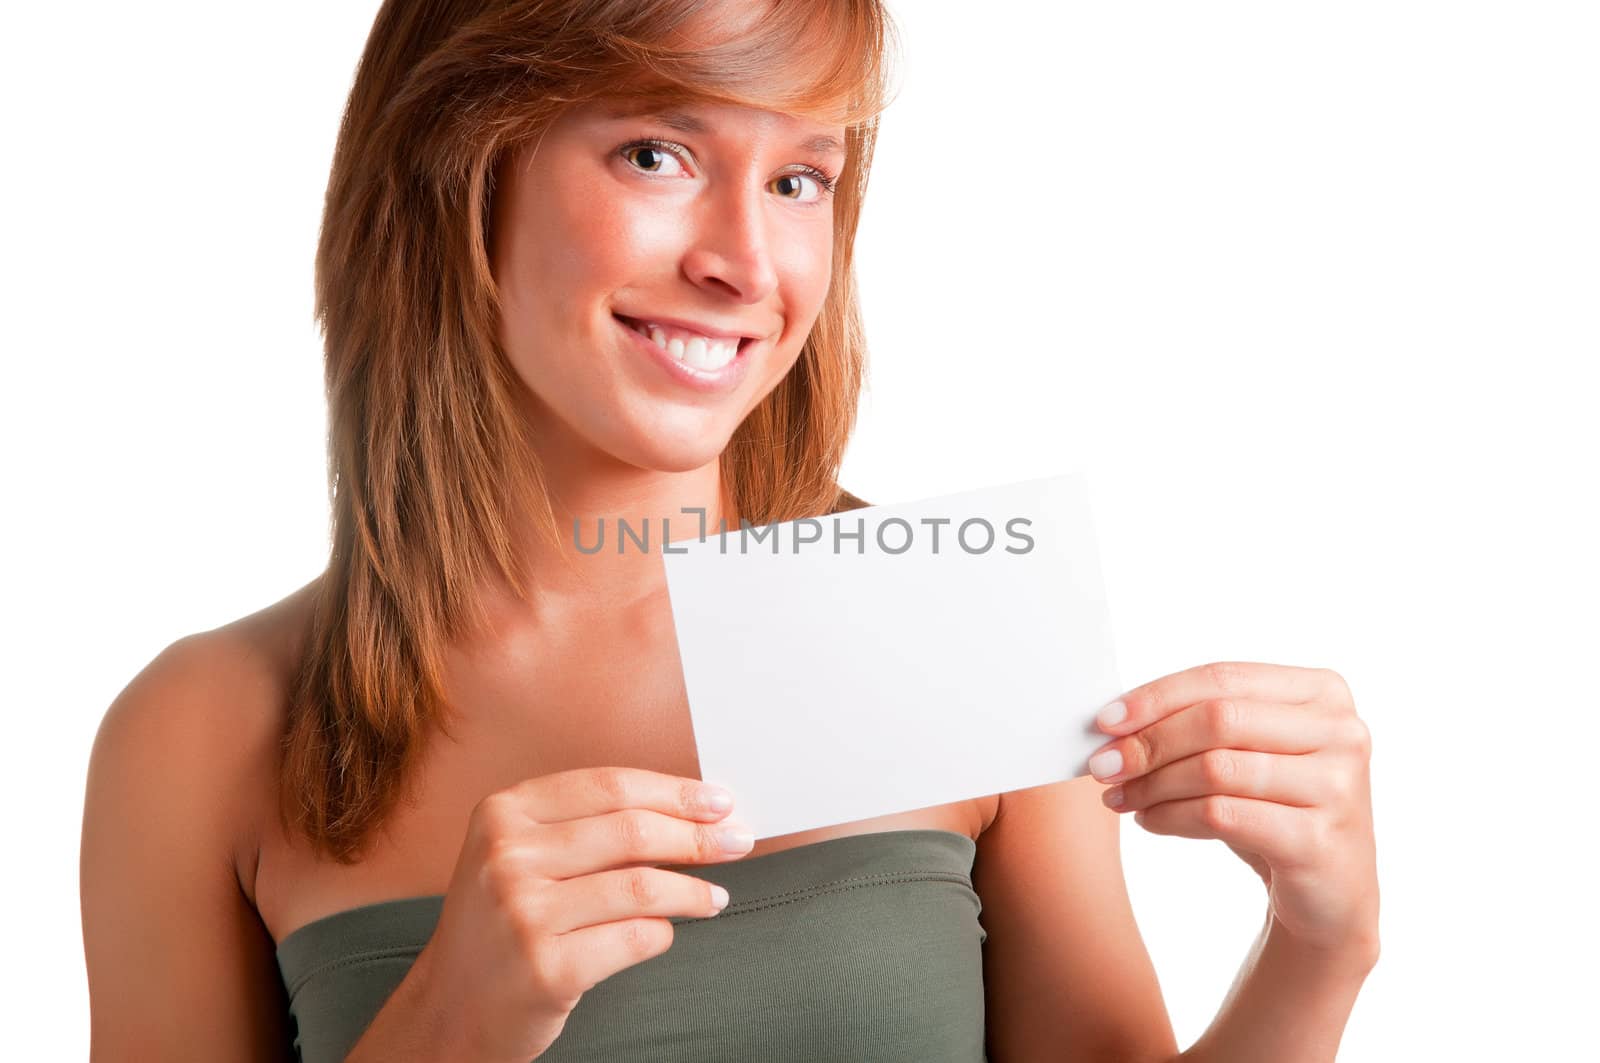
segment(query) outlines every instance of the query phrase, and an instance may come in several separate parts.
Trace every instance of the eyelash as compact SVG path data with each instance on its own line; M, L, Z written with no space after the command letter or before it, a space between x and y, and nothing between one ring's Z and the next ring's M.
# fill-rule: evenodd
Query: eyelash
M683 147L671 141L658 138L645 138L629 142L617 149L617 154L625 158L633 150L645 147L654 148L668 152L683 161ZM835 192L837 177L814 166L802 164L798 170L789 172L797 172L813 178L824 189L826 194L831 197ZM800 205L816 205L803 203Z

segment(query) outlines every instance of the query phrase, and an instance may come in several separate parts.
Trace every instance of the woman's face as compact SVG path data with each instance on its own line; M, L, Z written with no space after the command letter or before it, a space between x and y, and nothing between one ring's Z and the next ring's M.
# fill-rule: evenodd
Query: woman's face
M587 447L635 467L675 472L702 467L719 456L737 426L792 367L824 300L830 279L833 221L831 194L816 172L834 179L843 165L844 127L820 125L776 113L728 105L696 103L660 116L617 116L598 102L567 113L537 142L509 155L497 172L492 215L491 264L502 297L500 340L528 392L528 407L541 443L565 451ZM653 323L668 350L638 331Z

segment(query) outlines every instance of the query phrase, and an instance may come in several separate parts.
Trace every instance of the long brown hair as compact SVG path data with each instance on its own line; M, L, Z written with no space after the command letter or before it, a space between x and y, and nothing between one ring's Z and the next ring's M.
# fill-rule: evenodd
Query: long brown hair
M491 576L523 594L529 573L513 529L531 527L554 537L556 524L513 397L520 384L497 341L498 296L486 256L494 167L505 151L538 135L569 106L622 95L661 103L699 99L782 111L846 127L847 158L833 200L834 240L830 290L794 368L736 430L720 461L739 518L760 524L864 505L838 487L837 472L855 419L866 356L851 253L898 33L880 0L711 5L699 0L384 0L359 62L336 144L315 264L316 314L325 336L331 543L329 562L317 585L282 747L281 821L342 863L354 863L412 781L424 731L449 715L441 680L442 649L483 619L474 589Z

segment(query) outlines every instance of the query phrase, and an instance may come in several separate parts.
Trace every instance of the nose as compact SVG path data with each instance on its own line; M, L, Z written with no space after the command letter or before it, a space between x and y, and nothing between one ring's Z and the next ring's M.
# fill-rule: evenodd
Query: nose
M696 213L690 247L683 260L684 273L698 286L713 288L746 303L758 303L770 297L778 282L777 269L773 257L765 190L742 181L738 188L720 190L702 198L695 208Z

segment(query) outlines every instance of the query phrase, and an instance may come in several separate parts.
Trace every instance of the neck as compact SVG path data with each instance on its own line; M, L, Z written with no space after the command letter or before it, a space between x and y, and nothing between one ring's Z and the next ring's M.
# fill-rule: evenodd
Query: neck
M522 529L521 536L528 561L529 597L536 617L553 621L578 616L595 609L620 609L661 597L666 590L662 551L664 542L695 539L703 527L714 534L721 520L736 528L738 517L722 477L720 459L686 471L662 471L632 466L583 442L567 437L541 439L537 453L555 520L556 542L549 542L533 528ZM621 534L624 523L631 534ZM516 605L526 615L526 606Z

